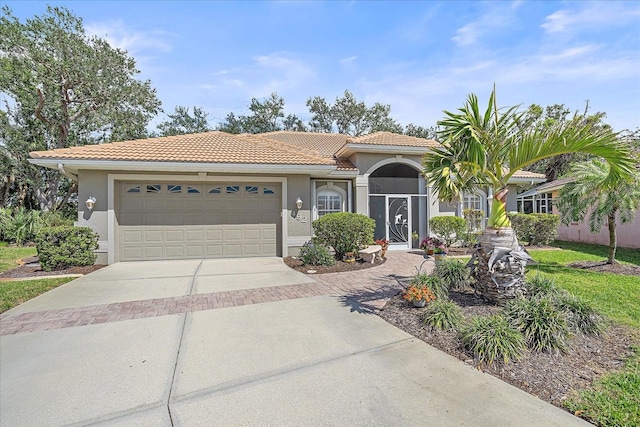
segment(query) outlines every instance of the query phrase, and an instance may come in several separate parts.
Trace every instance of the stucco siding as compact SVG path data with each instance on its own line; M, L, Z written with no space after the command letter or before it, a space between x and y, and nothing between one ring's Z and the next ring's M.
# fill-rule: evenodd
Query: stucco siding
M588 222L581 222L583 223L568 225L560 225L558 229L558 240L570 241L587 243L605 245L609 246L609 239L608 228L606 224L604 225L599 233L590 233ZM640 212L637 212L635 219L632 223L622 224L618 221L616 229L617 233L617 243L619 247L634 248L640 248Z

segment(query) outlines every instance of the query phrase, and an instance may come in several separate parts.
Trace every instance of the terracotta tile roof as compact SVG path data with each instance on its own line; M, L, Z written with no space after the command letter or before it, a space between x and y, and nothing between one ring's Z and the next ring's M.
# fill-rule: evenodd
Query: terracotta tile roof
M357 168L353 165L351 161L347 159L336 159L335 162L337 166L337 170L357 170Z
M332 158L337 151L346 143L349 136L341 134L304 132L284 131L279 131L260 134L260 135L267 138L294 145L307 149L315 150L322 156Z
M216 131L203 133L145 139L42 151L31 152L30 157L38 159L63 159L129 161L204 163L275 164L290 165L334 165L335 161L321 155L316 151L284 142L248 134L236 135Z
M353 144L382 145L399 146L422 147L430 148L441 146L437 141L405 135L388 132L377 132L357 137L350 137L346 143Z
M516 178L531 178L540 179L544 179L547 177L543 174L541 174L523 170L519 170L514 173L513 177Z

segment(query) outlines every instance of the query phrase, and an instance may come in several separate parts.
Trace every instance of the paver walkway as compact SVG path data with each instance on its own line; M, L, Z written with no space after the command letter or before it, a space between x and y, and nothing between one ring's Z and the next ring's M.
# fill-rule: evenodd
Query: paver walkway
M386 262L380 266L352 272L332 273L313 276L317 283L298 284L188 295L164 298L150 299L24 313L16 315L0 314L0 335L9 335L39 331L120 321L139 318L152 317L246 305L326 295L337 295L342 297L360 310L374 311L382 308L387 300L402 288L401 281L413 275L423 263L423 257L417 253L395 252L388 252ZM428 261L423 266L423 270L430 270L434 264Z

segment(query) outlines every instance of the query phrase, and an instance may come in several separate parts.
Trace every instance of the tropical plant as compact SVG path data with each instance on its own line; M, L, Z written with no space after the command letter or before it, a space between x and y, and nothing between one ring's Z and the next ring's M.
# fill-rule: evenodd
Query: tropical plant
M431 327L431 328L443 330L457 330L464 318L460 308L457 304L450 300L445 300L439 299L428 305L423 322Z
M481 188L488 187L493 197L491 210L487 225L480 239L480 247L474 254L470 265L477 282L476 291L486 299L497 302L516 297L522 294L525 266L531 260L519 244L507 216L506 205L509 179L518 171L540 160L564 153L579 152L601 157L609 164L607 183L611 184L630 178L634 165L628 146L622 145L610 130L579 121L562 121L547 128L522 126L522 115L516 107L499 109L495 100L496 94L494 86L485 112L481 112L476 95L470 94L464 106L456 112L445 111L445 118L439 122L441 147L434 148L423 157L423 171L428 183L438 194L441 200L449 201L458 200L463 193L472 193ZM505 249L494 251L497 247Z
M446 285L448 289L463 289L469 285L471 281L469 269L461 262L455 259L444 259L435 264L434 275L440 278L441 281Z
M566 341L569 334L569 328L564 314L558 309L550 298L536 298L532 299L522 298L518 298L509 302L505 310L505 316L516 329L522 332L526 340L528 347L535 351L539 351L560 352L566 350Z
M484 212L482 210L474 209L463 209L463 215L467 222L467 227L463 236L463 245L467 247L473 247L477 243L479 234L482 226L482 220L484 216Z
M617 245L616 223L618 219L621 224L632 222L640 205L640 172L634 171L632 175L633 179L629 181L620 179L613 181L609 180L611 166L597 158L587 162L575 164L570 170L569 175L576 179L565 185L560 191L560 195L557 205L563 223L567 224L573 221L582 221L587 218L591 233L598 233L604 224L607 224L609 235L609 251L607 263L611 264L616 263L615 256Z
M491 363L495 360L501 358L505 364L513 359L518 360L526 350L525 339L521 332L516 329L501 315L493 315L491 316L475 316L470 323L460 331L460 336L466 348L469 349L480 362L486 361L487 363Z
M567 292L562 292L553 298L554 304L566 315L568 323L572 330L581 332L587 334L597 335L601 333L605 326L605 321L601 314L585 301Z

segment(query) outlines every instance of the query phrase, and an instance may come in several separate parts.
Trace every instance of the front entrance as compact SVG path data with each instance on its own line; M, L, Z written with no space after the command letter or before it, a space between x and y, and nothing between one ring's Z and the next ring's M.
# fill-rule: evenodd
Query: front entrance
M426 236L427 214L427 195L397 195L370 195L370 216L376 223L375 235L376 239L383 238L389 240L389 250L407 250L418 247L420 238Z
M374 219L376 226L374 235L375 239L388 239L390 250L407 250L418 247L420 239L427 235L428 211L428 197L424 181L420 176L417 169L405 164L391 163L380 167L369 176L369 216Z

